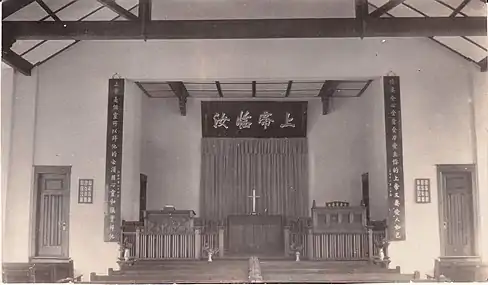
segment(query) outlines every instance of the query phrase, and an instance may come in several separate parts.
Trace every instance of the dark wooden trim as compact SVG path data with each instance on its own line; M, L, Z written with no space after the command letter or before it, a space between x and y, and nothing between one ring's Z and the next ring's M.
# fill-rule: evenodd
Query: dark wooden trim
M66 175L67 179L68 202L67 206L68 216L68 220L70 218L69 211L70 213L71 181L72 166L59 166L39 165L35 165L33 168L33 181L31 193L32 193L31 199L30 214L29 229L30 227L29 250L29 259L34 260L45 260L48 262L52 262L53 260L62 261L69 260L69 234L70 220L68 222L68 239L66 242L66 257L48 257L38 256L36 251L37 245L36 234L37 236L37 227L39 215L37 207L38 207L38 196L39 190L38 179L41 174L62 174Z
M137 21L139 18L129 11L125 9L116 3L115 0L97 0L99 3L105 6L122 17L128 20L135 21Z
M469 172L471 177L472 205L473 216L472 218L473 248L474 256L478 256L480 254L479 241L479 210L478 206L479 200L478 189L476 175L476 164L438 164L436 167L437 176L438 204L437 202L438 210L438 228L440 240L440 258L450 258L445 256L445 243L443 231L443 219L444 213L443 206L445 194L443 179L443 173L452 172Z
M431 17L427 18L413 17L391 17L373 18L369 17L366 21L364 33L357 29L357 20L353 18L257 19L207 20L153 20L146 24L146 34L142 33L140 21L69 21L59 22L45 21L41 22L31 21L8 21L3 23L4 30L13 30L15 39L32 40L60 40L64 39L81 40L101 40L148 39L251 39L274 38L328 38L361 37L418 37L441 36L485 36L487 29L487 17Z
M256 97L256 81L252 81L252 97Z

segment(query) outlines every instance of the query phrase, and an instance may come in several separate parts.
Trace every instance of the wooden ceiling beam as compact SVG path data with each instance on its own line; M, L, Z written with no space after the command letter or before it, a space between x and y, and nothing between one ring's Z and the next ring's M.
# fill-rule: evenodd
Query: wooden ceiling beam
M114 1L116 0L97 0L99 3L105 6L122 17L128 20L137 21L139 18L129 11L119 5Z
M167 82L170 87L175 94L179 101L179 106L180 112L182 116L186 116L187 112L187 99L189 96L189 94L183 82L179 81L174 81L176 82Z
M338 85L339 85L340 81L332 80L327 80L329 81L325 81L317 97L321 97L322 104L323 110L322 115L326 115L329 113L330 105L331 98L337 89Z
M484 58L478 62L478 66L480 67L481 72L487 72L488 66L488 58L486 57Z
M26 60L11 50L9 49L6 49L2 50L2 61L13 68L15 70L23 74L23 75L30 76L31 72L34 67L31 63Z
M486 17L438 17L422 18L418 17L406 18L370 18L366 19L364 32L357 28L357 22L356 18L294 19L247 19L225 20L161 20L148 22L145 27L146 33L142 33L140 21L65 21L61 22L47 21L42 22L30 21L13 21L3 22L3 28L11 30L16 39L29 40L113 40L136 39L243 39L282 38L340 38L363 37L418 37L441 36L486 36Z
M1 3L2 9L2 19L4 19L8 17L26 6L34 2L36 0L6 0Z

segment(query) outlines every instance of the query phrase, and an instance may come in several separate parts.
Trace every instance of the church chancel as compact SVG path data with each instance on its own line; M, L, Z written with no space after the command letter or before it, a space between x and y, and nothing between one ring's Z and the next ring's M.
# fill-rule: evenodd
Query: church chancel
M283 228L287 218L307 216L308 208L308 161L306 131L307 102L202 102L202 157L201 180L201 203L200 210L202 219L216 221L226 225L227 232L226 241L226 249L229 254L244 255L259 254L284 255Z

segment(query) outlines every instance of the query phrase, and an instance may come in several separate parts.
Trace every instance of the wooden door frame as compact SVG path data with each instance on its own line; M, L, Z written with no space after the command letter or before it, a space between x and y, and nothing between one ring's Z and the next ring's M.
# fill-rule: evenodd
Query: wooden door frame
M68 237L65 247L66 257L58 258L53 257L48 258L37 255L37 227L39 215L38 210L38 203L39 187L38 182L41 174L59 174L67 176L67 180L68 202L66 206L68 213L68 220L69 216L71 199L71 170L72 166L59 166L33 165L33 184L31 194L30 219L29 223L30 225L30 231L29 248L30 260L37 260L39 259L48 261L57 260L69 260L69 241L70 221L68 221Z
M437 167L438 208L438 220L439 224L438 228L440 237L440 258L449 258L449 256L445 256L445 244L443 226L444 209L445 191L444 179L443 178L445 172L461 172L470 173L471 177L472 205L472 224L473 244L473 250L474 256L479 256L479 227L480 223L479 216L479 206L478 208L479 199L478 188L476 178L476 173L477 169L475 164L438 164Z
M140 173L140 185L142 181L144 181L146 186L145 193L145 207L144 211L147 211L147 191L148 177L146 174L142 173ZM138 217L139 215L139 221L143 222L144 218L144 214L143 212L141 216L141 208L140 210L141 203L140 205L141 199L141 192L139 192L139 212Z

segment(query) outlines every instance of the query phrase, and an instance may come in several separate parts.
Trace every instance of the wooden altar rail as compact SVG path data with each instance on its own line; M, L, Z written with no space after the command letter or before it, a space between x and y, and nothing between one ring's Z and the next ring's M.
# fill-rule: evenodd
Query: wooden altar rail
M124 236L131 245L129 249L131 258L138 260L159 260L200 259L204 254L203 250L207 246L213 249L219 249L218 256L223 257L224 252L223 247L224 233L223 228L217 232L201 233L199 229L187 233L177 234L158 234L146 233L138 229L134 232L124 232Z
M300 251L301 255L309 259L314 260L367 260L378 255L379 251L376 245L378 241L382 240L386 236L384 231L336 233L314 233L310 230L308 234L300 233L290 233L285 231L285 253L288 255L293 255L291 248L292 245L300 245L301 249ZM370 255L370 250L373 253Z

